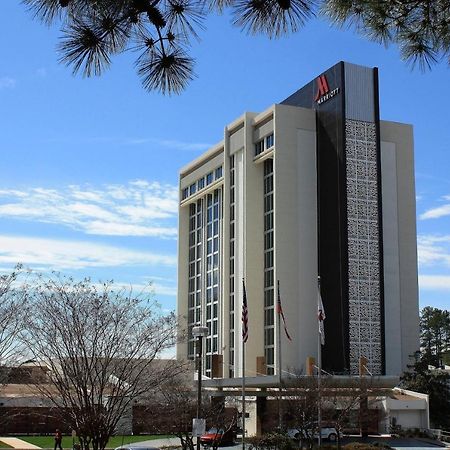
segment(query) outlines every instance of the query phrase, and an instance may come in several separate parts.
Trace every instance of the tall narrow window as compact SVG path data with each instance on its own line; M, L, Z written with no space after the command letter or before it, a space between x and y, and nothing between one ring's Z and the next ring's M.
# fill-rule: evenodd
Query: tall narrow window
M274 204L273 197L274 193L273 172L273 159L269 159L264 162L264 176L263 180L264 198L264 347L267 370L267 374L271 375L275 373L274 356L274 263L274 249L273 245L274 227Z
M254 146L255 150L255 156L257 156L265 150L264 141L264 139L262 139L257 142L256 142Z
M220 278L219 274L220 236L221 204L221 189L216 189L213 193L206 196L206 250L205 255L207 264L206 265L206 325L208 328L208 335L206 339L206 361L205 374L211 377L212 361L212 355L218 353L219 347L219 296Z
M234 363L235 349L235 271L235 250L236 222L235 217L236 215L235 210L236 206L235 199L235 177L236 173L235 168L235 157L234 155L230 157L230 228L229 232L230 238L230 262L229 299L229 327L230 331L229 336L229 377L233 379L235 371Z
M201 323L201 272L202 250L202 222L203 200L200 199L196 202L189 205L189 255L188 288L188 329L189 333L188 350L188 358L194 358L195 350L195 343L192 334L192 327Z

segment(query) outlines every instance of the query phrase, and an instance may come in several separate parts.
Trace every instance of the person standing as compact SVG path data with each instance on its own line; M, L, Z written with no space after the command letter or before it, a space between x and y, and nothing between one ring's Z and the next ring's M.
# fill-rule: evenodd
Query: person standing
M58 429L56 429L54 437L55 442L54 449L54 450L58 450L56 449L59 448L59 450L63 450L62 445L62 434L60 430Z

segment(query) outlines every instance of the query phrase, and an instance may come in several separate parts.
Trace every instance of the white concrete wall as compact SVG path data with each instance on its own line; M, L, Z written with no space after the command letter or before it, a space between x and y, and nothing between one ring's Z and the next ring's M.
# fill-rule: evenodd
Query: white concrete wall
M419 318L418 295L416 209L414 173L413 131L410 125L381 121L382 161L383 217L384 251L386 350L386 374L400 375L410 362L410 357L419 347Z
M296 370L305 371L306 356L316 356L317 348L317 189L315 111L277 104L275 116L275 279L280 280L280 290L283 309L293 342L288 342L281 324L281 362L283 370L289 372Z

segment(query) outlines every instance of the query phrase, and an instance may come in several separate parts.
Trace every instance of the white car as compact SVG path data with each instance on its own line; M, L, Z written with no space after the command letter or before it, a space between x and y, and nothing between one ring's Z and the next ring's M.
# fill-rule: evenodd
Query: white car
M335 442L337 440L338 434L337 430L333 427L321 427L321 435L322 439L326 439L331 442ZM288 429L287 434L291 439L300 440L302 436L302 431L297 429ZM318 432L317 430L313 433L312 430L307 433L312 434L315 439L318 439ZM340 433L338 437L342 438L342 433Z

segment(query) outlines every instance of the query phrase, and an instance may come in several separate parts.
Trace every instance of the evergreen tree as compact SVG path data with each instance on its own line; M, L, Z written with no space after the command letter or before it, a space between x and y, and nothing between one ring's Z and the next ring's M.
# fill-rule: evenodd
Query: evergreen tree
M449 311L427 306L422 310L420 320L420 331L421 345L423 356L428 362L430 364L436 367L440 367L444 365L443 357L446 352L450 350L450 315Z
M430 415L431 427L448 429L450 426L450 374L443 370L429 369L427 357L417 352L414 355L414 363L409 367L409 371L405 372L401 378L402 386L411 390L429 395Z
M339 25L354 25L357 30L375 41L398 44L405 59L424 68L442 59L450 63L450 0L285 0L23 0L37 17L47 24L62 23L62 39L59 46L62 62L72 67L74 73L81 72L86 76L99 75L110 66L112 56L130 49L138 53L136 68L146 90L158 90L164 93L180 93L194 76L193 67L194 61L188 50L191 40L198 38L198 34L208 13L215 11L221 12L226 8L231 9L232 23L251 34L265 34L272 39L299 30L309 18L321 14Z

